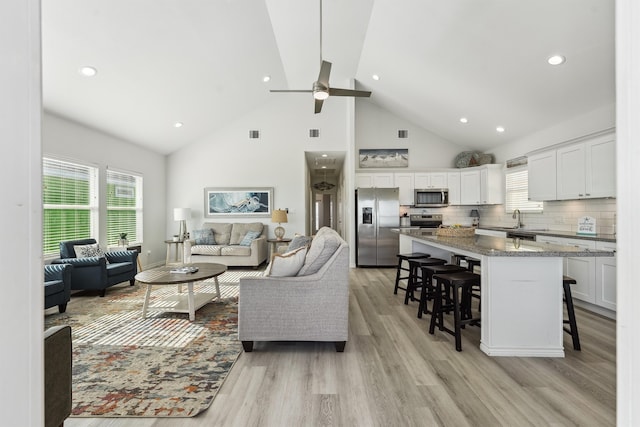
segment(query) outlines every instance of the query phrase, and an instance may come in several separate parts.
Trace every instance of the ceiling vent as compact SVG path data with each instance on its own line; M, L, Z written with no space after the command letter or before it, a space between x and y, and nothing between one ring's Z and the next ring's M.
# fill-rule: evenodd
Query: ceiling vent
M259 130L250 130L249 133L249 138L252 139L256 139L260 138L260 134Z
M319 129L309 129L309 137L312 138L318 138L319 136Z
M408 138L408 130L398 130L398 138Z

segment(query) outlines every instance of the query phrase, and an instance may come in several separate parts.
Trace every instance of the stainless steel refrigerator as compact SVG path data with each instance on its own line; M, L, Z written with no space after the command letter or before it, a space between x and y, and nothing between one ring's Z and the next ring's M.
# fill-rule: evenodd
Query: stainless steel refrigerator
M399 247L399 235L390 230L399 227L399 188L357 188L356 193L356 225L357 235L356 266L396 266Z

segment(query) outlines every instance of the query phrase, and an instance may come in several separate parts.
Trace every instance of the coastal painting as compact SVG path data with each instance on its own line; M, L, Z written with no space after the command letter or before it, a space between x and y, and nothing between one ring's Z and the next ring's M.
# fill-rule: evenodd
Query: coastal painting
M217 188L209 187L204 189L205 217L234 216L249 216L266 217L271 216L273 197L273 187L259 188Z
M408 167L409 163L409 158L408 149L359 149L359 168L399 168Z

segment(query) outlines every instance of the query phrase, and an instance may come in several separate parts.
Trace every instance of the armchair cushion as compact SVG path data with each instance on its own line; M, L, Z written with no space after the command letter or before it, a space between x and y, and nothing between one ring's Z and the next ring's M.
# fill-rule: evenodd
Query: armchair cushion
M65 312L67 303L70 299L71 295L71 273L74 267L69 264L52 264L44 266L44 308L46 309L57 305L61 313Z
M292 251L301 247L306 247L310 245L312 241L312 237L308 236L300 235L296 235L292 240L289 245L287 249L287 251Z
M342 240L338 234L325 231L326 230L334 231L329 228L323 227L318 232L314 238L306 257L304 264L298 273L299 276L304 276L317 273L320 269L333 255L341 244Z

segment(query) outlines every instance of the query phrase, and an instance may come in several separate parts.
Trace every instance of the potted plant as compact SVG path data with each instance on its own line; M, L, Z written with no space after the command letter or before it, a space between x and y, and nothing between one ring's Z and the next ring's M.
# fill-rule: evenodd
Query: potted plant
M119 233L120 238L118 242L118 245L121 246L126 246L128 245L127 234L129 233Z

